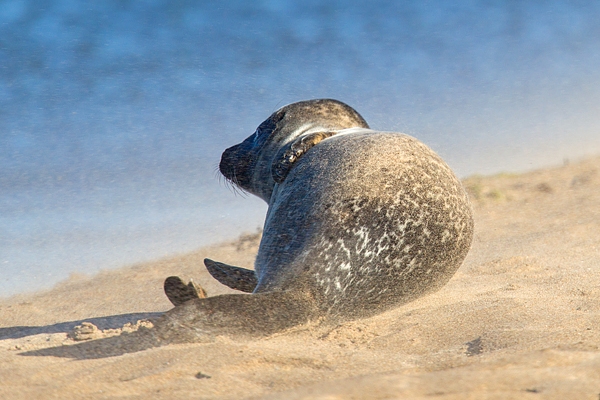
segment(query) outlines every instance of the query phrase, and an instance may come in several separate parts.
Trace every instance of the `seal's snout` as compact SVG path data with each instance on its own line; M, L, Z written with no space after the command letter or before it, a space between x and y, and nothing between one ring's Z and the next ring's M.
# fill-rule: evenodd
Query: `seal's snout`
M234 148L227 148L222 154L221 159L219 165L219 170L222 175L230 181L235 174L234 169L235 158L233 156L234 151L231 150Z
M221 160L219 164L219 170L226 179L234 184L244 190L248 190L250 182L251 168L253 161L240 147L240 144L229 148L224 151L221 157Z

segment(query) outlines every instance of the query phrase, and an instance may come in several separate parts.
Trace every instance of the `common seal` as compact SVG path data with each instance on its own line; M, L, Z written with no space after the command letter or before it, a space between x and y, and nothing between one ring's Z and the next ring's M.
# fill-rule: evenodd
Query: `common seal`
M370 316L403 304L443 286L461 265L470 247L473 234L472 209L466 193L460 182L443 160L424 144L405 134L371 130L360 114L344 103L329 99L295 102L278 110L262 123L252 135L239 144L224 150L219 166L220 172L234 185L265 200L269 205L260 246L253 271L206 259L205 264L211 275L223 284L253 295L233 294L201 298L193 285L186 285L176 277L169 277L164 288L175 307L156 323L164 338L179 341L198 341L217 334L259 335L272 333L320 317L330 320L342 320Z

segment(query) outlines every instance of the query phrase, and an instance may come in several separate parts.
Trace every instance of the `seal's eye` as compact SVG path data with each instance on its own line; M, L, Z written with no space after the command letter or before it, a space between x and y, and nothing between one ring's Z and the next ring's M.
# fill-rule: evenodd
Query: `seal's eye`
M276 127L276 123L271 119L273 118L269 118L261 123L256 130L255 134L257 138L258 138L264 135L264 136L268 137L272 134Z

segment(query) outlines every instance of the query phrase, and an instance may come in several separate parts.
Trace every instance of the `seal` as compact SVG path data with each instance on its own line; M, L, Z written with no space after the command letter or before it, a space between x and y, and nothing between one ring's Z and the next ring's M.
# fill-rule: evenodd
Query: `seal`
M371 316L401 305L440 288L452 277L468 253L473 237L473 217L469 199L460 182L444 161L428 147L413 137L400 133L371 130L361 115L348 105L332 99L320 99L294 103L277 110L244 141L223 151L219 171L234 185L265 200L269 206L253 271L206 259L204 264L212 276L225 285L249 294L231 294L204 298L202 289L191 283L187 285L176 277L169 277L165 283L165 291L175 307L155 323L162 339L170 341L204 341L218 334L265 335L304 323L314 318L337 321Z

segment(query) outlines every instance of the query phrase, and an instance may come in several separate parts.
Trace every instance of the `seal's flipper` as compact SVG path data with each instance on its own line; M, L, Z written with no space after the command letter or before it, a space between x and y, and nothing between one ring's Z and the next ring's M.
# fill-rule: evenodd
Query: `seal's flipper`
M233 289L249 293L253 292L258 282L257 278L253 270L237 267L214 261L209 259L205 259L204 262L207 269L212 276L221 283Z
M205 298L207 297L206 291L202 287L191 281L186 285L179 277L171 276L166 279L164 283L164 290L166 295L174 306L178 306L192 299Z
M291 292L280 291L257 294L230 294L190 300L152 320L153 328L148 328L143 326L131 333L124 332L120 335L56 347L38 349L18 354L22 356L42 356L63 357L77 359L95 359L118 356L129 353L133 353L173 343L202 342L210 342L215 340L216 336L230 335L235 339L250 339L268 335L308 322L311 317L318 315L318 309L313 298L303 291Z
M338 132L332 131L327 132L317 132L304 135L282 148L274 159L271 168L271 173L273 178L276 183L282 183L285 179L295 162L300 158L309 150L323 140L336 134Z
M165 313L158 319L153 321L154 327L148 331L153 333L154 343L161 345L171 343L200 342L213 341L216 335L232 335L236 337L258 337L268 335L308 322L311 317L318 315L319 311L315 300L307 291L279 291L255 294L227 294L189 301Z

